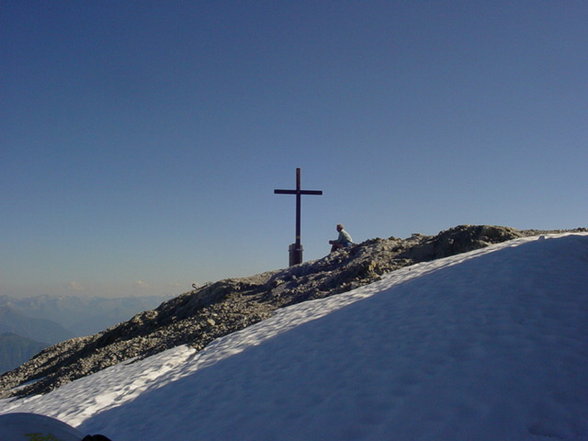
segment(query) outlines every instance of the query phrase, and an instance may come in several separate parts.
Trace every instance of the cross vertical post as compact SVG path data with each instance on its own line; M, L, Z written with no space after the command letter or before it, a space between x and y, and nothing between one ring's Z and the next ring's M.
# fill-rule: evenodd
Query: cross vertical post
M301 187L301 183L300 168L296 168L296 226L295 239L296 249L301 248L301 193L300 195Z
M324 193L319 190L301 190L301 175L300 168L296 168L296 190L287 190L275 189L273 194L292 194L296 195L296 222L295 243L289 246L289 262L291 266L302 263L302 252L303 250L301 242L301 195L321 195Z

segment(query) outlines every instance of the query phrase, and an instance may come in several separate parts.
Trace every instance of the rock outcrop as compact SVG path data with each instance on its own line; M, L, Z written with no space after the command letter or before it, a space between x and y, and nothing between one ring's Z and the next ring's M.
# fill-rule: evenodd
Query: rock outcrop
M534 230L522 231L506 227L484 226L459 226L432 236L416 234L406 239L391 238L370 240L319 259L285 269L273 271L249 277L222 280L180 295L162 304L156 309L143 312L126 321L93 336L71 339L47 348L18 368L0 376L0 398L45 393L66 383L135 357L145 357L178 345L187 344L200 351L213 340L246 327L271 316L276 309L308 300L321 298L344 292L375 281L384 274L405 266L465 252L515 238L542 233Z

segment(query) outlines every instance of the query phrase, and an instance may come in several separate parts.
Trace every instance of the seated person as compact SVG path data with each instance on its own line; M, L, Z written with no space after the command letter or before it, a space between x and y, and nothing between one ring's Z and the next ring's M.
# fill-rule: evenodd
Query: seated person
M350 235L344 228L343 224L339 224L335 227L339 233L339 237L335 240L330 240L328 243L332 245L331 252L353 245L352 239Z

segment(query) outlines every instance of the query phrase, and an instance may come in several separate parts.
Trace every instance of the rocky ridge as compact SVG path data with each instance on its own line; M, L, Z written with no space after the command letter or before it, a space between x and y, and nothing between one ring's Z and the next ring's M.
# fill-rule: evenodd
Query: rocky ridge
M344 292L377 280L384 274L402 267L469 251L516 238L546 233L538 230L518 230L508 227L463 225L442 232L435 236L415 234L408 238L371 239L348 249L338 251L318 260L308 262L288 268L242 278L225 279L193 290L161 304L158 308L140 313L128 320L95 335L71 339L47 348L26 363L0 377L0 398L46 393L64 384L129 359L145 357L182 344L187 344L199 351L217 338L231 333L270 317L276 309L309 300L321 298Z

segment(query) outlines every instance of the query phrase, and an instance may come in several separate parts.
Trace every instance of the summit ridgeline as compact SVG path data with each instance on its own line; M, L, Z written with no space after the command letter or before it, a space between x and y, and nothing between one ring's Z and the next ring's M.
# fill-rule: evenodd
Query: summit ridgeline
M0 398L46 393L69 382L135 357L142 358L182 344L190 345L199 352L212 341L270 317L277 309L309 300L318 299L345 292L378 280L382 275L403 267L479 249L489 245L523 237L564 231L519 230L507 227L462 225L442 232L434 236L415 234L405 240L393 237L385 239L376 238L330 254L321 259L248 277L221 280L187 292L161 304L158 308L140 313L128 320L92 336L76 338L59 343L47 348L24 364L0 377Z

